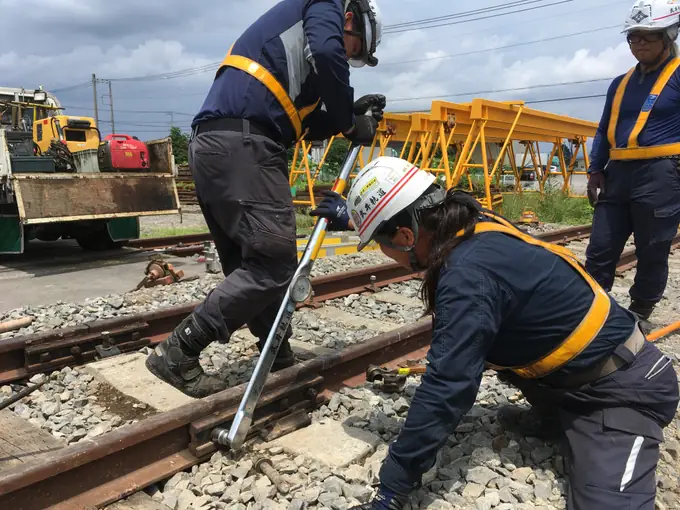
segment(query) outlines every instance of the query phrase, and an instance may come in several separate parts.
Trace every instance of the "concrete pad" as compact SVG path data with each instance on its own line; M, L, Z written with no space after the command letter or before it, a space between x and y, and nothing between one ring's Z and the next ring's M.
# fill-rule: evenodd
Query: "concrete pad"
M104 507L105 510L171 510L168 506L154 500L144 492L138 492L126 499Z
M383 332L392 330L398 328L395 324L355 315L333 307L324 306L311 312L326 320L331 320L357 328L365 328L374 331Z
M397 304L405 306L419 306L421 303L419 299L415 298L408 297L398 293L391 291L381 291L373 295L373 296L376 301L393 304Z
M346 426L340 422L332 420L327 420L322 422L318 422L268 443L268 446L279 446L292 455L301 455L320 462L334 469L339 469L353 463L359 462L371 455L382 441L378 436L362 429Z
M120 392L132 398L144 403L161 412L168 411L195 400L162 381L149 372L145 365L146 355L139 353L117 356L86 365L82 368L101 381L113 387Z

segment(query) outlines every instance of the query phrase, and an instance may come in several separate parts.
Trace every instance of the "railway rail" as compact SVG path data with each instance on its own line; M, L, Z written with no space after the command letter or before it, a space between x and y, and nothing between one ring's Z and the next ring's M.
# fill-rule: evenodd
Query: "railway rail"
M199 303L195 302L180 306L108 320L98 321L75 327L17 337L0 342L0 385L22 380L35 374L44 373L89 362L95 359L137 350L160 343ZM317 307L326 301L363 292L374 292L386 286L421 276L393 263L368 267L314 278L312 282L314 292L311 299L300 306ZM546 233L536 236L546 241L563 244L587 237L591 231L589 226L583 225ZM146 246L158 246L151 243Z
M0 508L43 509L98 508L122 499L150 485L207 460L219 447L216 440L221 431L228 429L235 415L247 384L242 384L224 391L118 429L93 439L75 444L0 473ZM361 343L333 353L321 355L270 375L258 404L249 438L260 437L266 439L285 434L309 424L309 412L328 402L333 394L344 386L355 387L365 382L365 370L371 364L395 367L407 360L421 359L425 356L431 337L432 320L424 319L413 324L378 335ZM350 293L373 290L378 287L419 276L390 264L343 273L350 278L344 283L336 274L314 279L317 300ZM157 323L139 332L141 342L148 338L148 344L178 318L167 311L156 312ZM573 237L587 236L587 228L570 232L554 232L540 236L560 243ZM624 253L619 264L620 269L629 267L635 254ZM378 280L376 267L386 270ZM679 235L674 242L676 246L680 241ZM187 305L186 314L192 305Z

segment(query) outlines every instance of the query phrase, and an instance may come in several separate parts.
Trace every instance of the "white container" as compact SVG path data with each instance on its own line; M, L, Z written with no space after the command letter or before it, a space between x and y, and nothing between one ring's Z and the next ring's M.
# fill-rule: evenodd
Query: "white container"
M72 153L77 173L95 173L99 172L98 157L98 149L87 149Z

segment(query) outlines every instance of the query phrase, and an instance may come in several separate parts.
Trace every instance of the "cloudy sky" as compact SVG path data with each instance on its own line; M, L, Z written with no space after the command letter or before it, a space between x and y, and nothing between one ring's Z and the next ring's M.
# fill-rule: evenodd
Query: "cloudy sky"
M198 9L183 0L116 0L0 0L0 86L32 88L41 85L55 93L70 114L93 116L92 73L102 80L111 80L116 131L139 135L143 140L166 135L171 122L188 132L191 119L200 107L211 82L218 61L241 32L277 0L200 0ZM389 112L428 108L433 98L463 103L476 96L499 100L539 101L605 94L610 80L635 64L620 30L633 0L459 0L450 3L439 0L378 0L387 29L378 52L380 67L351 71L356 96L376 92L387 94ZM598 98L534 103L533 108L598 121L604 99ZM97 83L101 133L110 133L110 102L107 82ZM411 22L428 19L434 20L422 25ZM544 87L565 82L583 83Z

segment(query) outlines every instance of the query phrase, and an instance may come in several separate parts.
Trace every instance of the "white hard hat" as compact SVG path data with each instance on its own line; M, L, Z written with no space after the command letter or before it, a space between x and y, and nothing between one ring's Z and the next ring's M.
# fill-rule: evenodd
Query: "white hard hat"
M671 40L675 40L678 35L678 25L680 22L680 2L668 0L637 0L633 6L626 19L622 33L628 33L634 31L665 31Z
M403 159L393 157L381 156L372 161L360 171L351 187L347 197L349 212L360 239L358 250L362 250L385 223L415 202L435 182L435 176L431 173L422 170Z
M363 52L360 57L348 60L351 66L359 68L368 65L373 68L378 64L378 60L374 55L377 48L381 41L382 31L382 19L380 11L375 0L345 0L345 12L350 11L355 15L361 27L361 33Z

